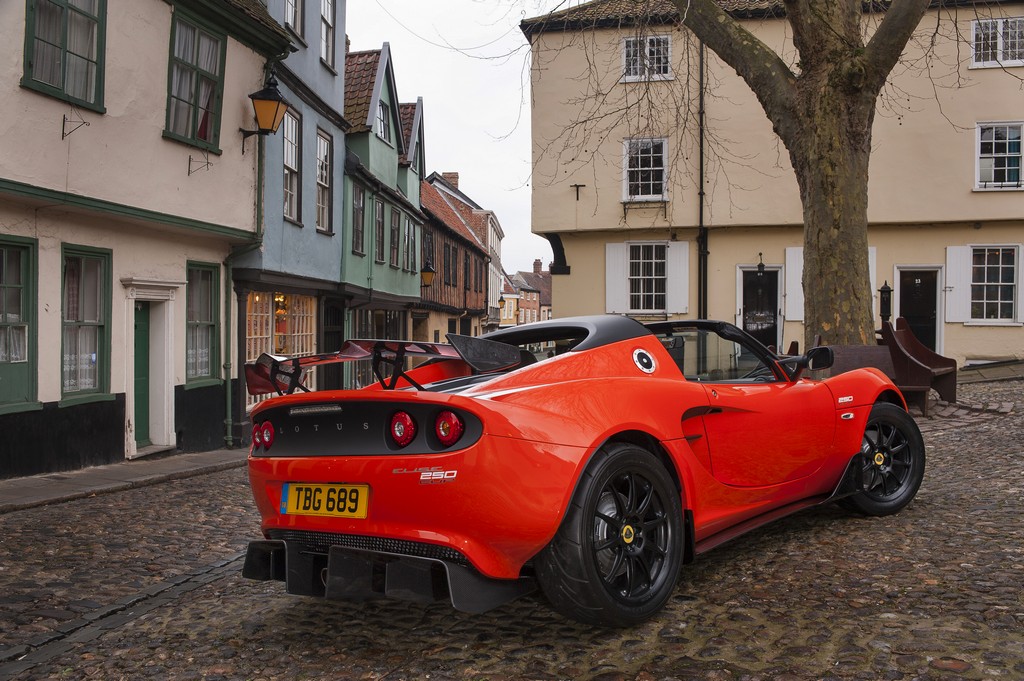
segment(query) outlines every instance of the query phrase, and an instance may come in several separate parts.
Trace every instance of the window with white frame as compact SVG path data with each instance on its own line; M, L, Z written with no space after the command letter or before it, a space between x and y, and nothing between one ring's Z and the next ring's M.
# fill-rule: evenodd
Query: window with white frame
M297 222L301 220L301 165L300 148L301 130L299 118L289 111L285 114L282 127L283 133L283 158L284 204L283 211L284 217Z
M667 139L632 139L625 142L626 167L624 175L624 185L625 201L665 200L666 195L666 161Z
M385 141L390 143L391 139L391 131L390 108L387 103L382 100L378 102L377 131L377 135Z
M671 67L671 40L669 35L651 35L625 38L623 47L624 61L624 81L666 80L672 78Z
M321 0L321 30L320 53L321 60L328 66L333 68L335 63L334 53L335 51L335 31L334 0Z
M314 297L262 291L256 291L249 294L246 306L246 361L253 362L263 353L291 355L315 354L316 350L316 301ZM304 383L309 389L316 389L317 372L309 372ZM257 396L247 395L247 408L271 396L267 395Z
M317 229L326 232L332 232L331 217L331 171L332 139L324 133L318 131L317 138L317 176L316 201L317 205L316 222Z
M606 312L618 314L657 315L684 314L688 312L689 289L689 244L685 240L673 241L654 241L612 242L606 243L605 281L606 289Z
M1024 17L977 20L973 22L973 41L972 66L979 67L1024 66Z
M630 309L637 311L663 311L666 307L666 246L662 244L631 244L629 248L629 283Z
M1011 321L1015 320L1017 268L1017 249L1013 247L997 247L976 247L972 249L971 304L971 318L977 320L990 320Z
M997 124L982 124L978 126L978 146L977 175L979 188L1021 188L1022 149L1021 147L1023 123L999 123Z
M300 37L303 37L303 0L285 0L285 25Z

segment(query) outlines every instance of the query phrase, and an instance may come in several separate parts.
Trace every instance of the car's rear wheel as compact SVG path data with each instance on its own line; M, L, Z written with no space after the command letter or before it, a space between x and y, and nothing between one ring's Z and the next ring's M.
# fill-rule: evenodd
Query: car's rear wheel
M537 578L543 591L555 610L568 617L586 623L607 626L629 626L648 619L663 607L676 585L683 554L684 534L679 493L669 473L658 459L646 450L630 444L614 443L604 447L598 452L582 477L557 534L536 559Z
M862 491L843 500L843 507L870 515L881 516L896 513L909 504L916 494L923 479L925 467L925 448L919 428L910 415L898 406L887 403L879 403L872 408L863 436L861 452L863 459L863 467L861 471Z

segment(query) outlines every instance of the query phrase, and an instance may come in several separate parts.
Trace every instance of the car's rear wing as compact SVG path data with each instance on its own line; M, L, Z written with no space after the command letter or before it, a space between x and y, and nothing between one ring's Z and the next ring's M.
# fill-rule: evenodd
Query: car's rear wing
M448 344L389 340L347 340L338 352L291 357L261 354L255 362L246 364L244 368L247 390L251 395L278 394L290 394L297 390L309 391L302 383L310 367L327 364L360 360L371 360L373 372L383 388L394 390L401 377L418 389L424 389L404 371L404 360L409 357L423 357L433 360L462 360L478 373L488 373L516 367L522 362L518 347L498 342L485 340L476 337L447 334ZM391 369L385 376L385 368Z

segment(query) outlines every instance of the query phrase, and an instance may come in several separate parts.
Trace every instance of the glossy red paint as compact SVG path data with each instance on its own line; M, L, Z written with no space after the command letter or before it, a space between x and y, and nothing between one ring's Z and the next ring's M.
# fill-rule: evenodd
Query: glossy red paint
M698 553L737 531L830 498L860 449L871 407L880 401L906 406L894 385L877 370L859 370L823 380L794 376L774 356L762 355L762 378L715 380L687 376L692 358L674 346L669 333L661 330L600 343L489 375L474 370L468 361L444 357L403 373L392 391L379 384L362 390L300 393L267 400L251 410L256 433L271 427L278 433L276 445L267 452L255 442L249 458L249 476L265 536L288 530L414 542L455 550L480 574L490 579L515 580L527 574L526 567L553 539L593 458L610 442L633 442L657 457L676 485L682 510L692 519L692 535L686 539ZM365 520L281 514L281 496L285 483L368 484L370 506ZM450 423L448 412L466 421L466 432L453 444L444 440L438 418ZM333 429L366 438L373 444L380 430L381 450L354 450L348 436L329 432ZM402 433L416 420L416 437L395 445L392 415L401 413ZM317 454L290 448L299 436L316 443ZM360 417L344 421L354 409Z

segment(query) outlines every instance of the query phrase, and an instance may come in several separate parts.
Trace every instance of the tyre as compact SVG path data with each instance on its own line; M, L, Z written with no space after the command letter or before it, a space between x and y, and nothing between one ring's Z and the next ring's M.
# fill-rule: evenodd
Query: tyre
M861 452L864 462L861 472L862 488L860 492L842 500L845 508L873 516L883 516L898 512L911 502L920 487L925 472L925 449L921 433L912 417L896 405L878 402L871 410L863 437Z
M628 444L610 444L599 450L583 475L560 527L550 544L538 555L535 563L538 583L553 608L566 617L590 624L612 627L631 626L650 618L664 606L675 588L683 556L684 536L680 495L669 473L656 457L644 449Z

